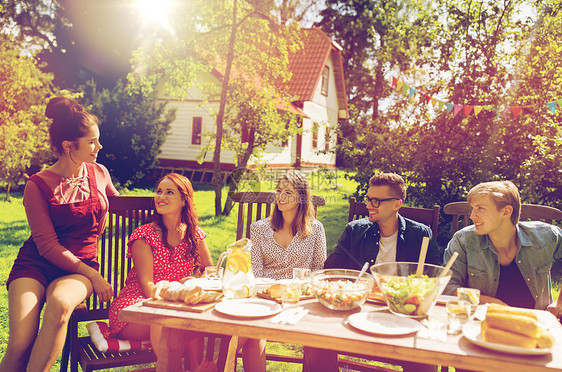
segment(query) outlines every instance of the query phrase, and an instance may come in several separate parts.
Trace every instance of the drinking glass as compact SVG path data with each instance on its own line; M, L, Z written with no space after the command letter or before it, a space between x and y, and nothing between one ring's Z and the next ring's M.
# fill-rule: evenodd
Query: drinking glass
M281 299L283 308L289 307L291 305L298 303L300 297L301 289L300 283L296 281L291 281L281 285Z
M311 270L306 268L293 268L293 280L299 283L300 287L300 292L302 295L306 295L309 291L310 287L310 278Z
M469 321L471 313L471 305L469 302L456 300L447 300L446 306L448 317L448 334L458 334L461 332L463 325Z
M471 306L471 312L470 316L473 317L479 304L480 298L480 290L473 288L466 288L462 287L457 289L457 300L462 301L468 302Z
M206 279L209 280L215 280L219 279L218 271L216 266L206 266L205 269L204 274Z

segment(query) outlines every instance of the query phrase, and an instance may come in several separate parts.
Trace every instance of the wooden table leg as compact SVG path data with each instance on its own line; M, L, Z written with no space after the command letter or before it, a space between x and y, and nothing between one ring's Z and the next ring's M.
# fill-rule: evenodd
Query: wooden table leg
M184 347L184 343L182 337L184 331L172 328L163 327L160 341L160 345L156 367L156 372L179 372L183 371L182 362Z
M236 357L238 346L238 336L234 334L230 340L228 348L228 352L225 364L224 369L225 372L235 372L236 370Z

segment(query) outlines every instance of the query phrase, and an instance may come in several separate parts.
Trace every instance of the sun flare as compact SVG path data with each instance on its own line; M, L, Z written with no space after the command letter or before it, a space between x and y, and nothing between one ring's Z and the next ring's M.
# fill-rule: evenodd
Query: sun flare
M170 24L168 18L170 14L173 7L173 0L138 0L137 7L139 10L144 21L148 23L154 23L165 29L170 29Z

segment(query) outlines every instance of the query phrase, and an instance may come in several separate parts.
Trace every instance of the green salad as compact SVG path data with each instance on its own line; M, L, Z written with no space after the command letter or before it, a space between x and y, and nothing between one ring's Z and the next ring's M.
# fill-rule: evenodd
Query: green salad
M420 313L420 304L426 297L432 293L437 283L437 278L431 278L424 274L419 278L413 274L406 277L393 278L382 284L381 289L387 298L389 306L394 312L410 315L425 315Z

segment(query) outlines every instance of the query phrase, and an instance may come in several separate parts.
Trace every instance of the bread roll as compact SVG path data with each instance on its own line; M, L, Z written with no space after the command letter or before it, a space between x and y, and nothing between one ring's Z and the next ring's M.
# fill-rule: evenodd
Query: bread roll
M272 298L280 298L281 296L281 284L272 284L267 290L268 295Z
M537 338L539 334L539 328L536 319L533 319L527 316L519 315L514 315L514 313L503 313L494 312L486 314L485 323L490 327L507 331L523 335L532 338Z
M496 328L490 327L485 323L487 322L482 322L481 327L481 336L483 341L488 342L527 348L537 348L537 339L522 335L522 334L515 333Z

